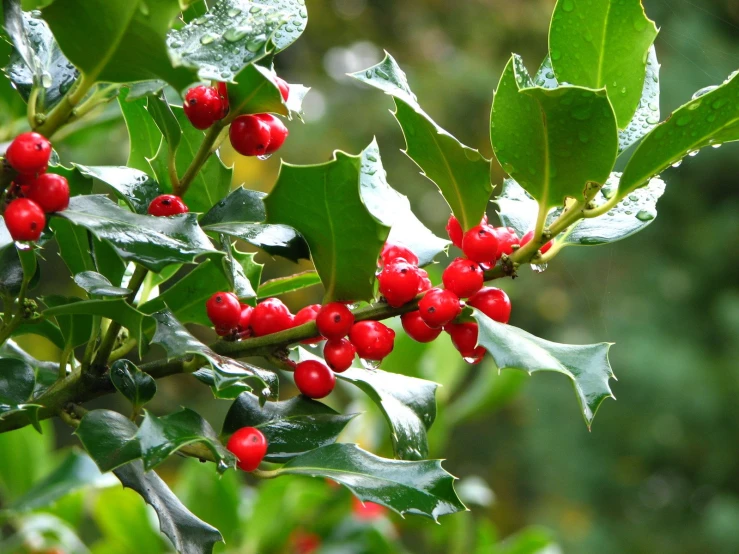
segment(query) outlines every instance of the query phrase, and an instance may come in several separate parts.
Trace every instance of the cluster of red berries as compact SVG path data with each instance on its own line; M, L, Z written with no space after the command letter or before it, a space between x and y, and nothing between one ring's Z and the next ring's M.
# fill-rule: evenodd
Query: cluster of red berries
M235 150L245 156L269 156L278 150L283 144L288 134L288 129L280 119L273 114L263 113L250 115L241 115L235 118L231 124L229 131L230 142ZM190 89L186 94L183 107L186 115L195 128L202 130L207 129L227 115L230 107L226 82L212 86L201 85ZM289 95L289 85L279 77L274 77L283 98L286 102Z
M70 195L69 185L66 178L60 175L46 172L53 147L48 139L35 132L27 132L17 136L8 147L5 156L10 167L17 172L8 196L13 198L7 206L4 215L5 223L12 238L19 241L37 241L46 225L46 214L62 211L68 207Z

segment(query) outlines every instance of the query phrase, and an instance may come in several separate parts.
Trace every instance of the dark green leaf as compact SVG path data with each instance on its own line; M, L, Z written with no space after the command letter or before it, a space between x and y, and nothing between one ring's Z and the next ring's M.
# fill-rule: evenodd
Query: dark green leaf
M572 86L561 86L555 89L544 89L535 86L520 57L514 55L504 71L495 95L491 117L491 138L496 155L504 170L508 173L545 208L563 204L566 197L580 197L588 182L605 183L615 162L618 146L618 137L616 123L609 100L604 91L598 91Z
M310 270L304 272L286 277L272 279L261 284L258 290L258 296L260 299L277 296L317 285L322 282L316 271Z
M91 196L71 198L69 207L57 215L91 231L97 237L111 243L122 259L135 261L157 273L169 264L191 262L203 254L217 254L211 243L199 227L194 213L164 218L153 217L134 214L116 205L105 196L95 195Z
M49 317L54 317L64 338L64 343L69 345L74 348L85 344L89 339L91 335L93 322L93 318L84 308L75 310L72 306L84 302L79 298L54 295L42 297L42 301L48 306L45 316ZM52 316L47 310L60 310L63 312L68 312L73 309L75 313L59 313Z
M139 214L146 214L151 201L161 193L158 183L143 171L125 166L101 166L91 167L80 165L75 165L76 169L86 176L98 180L111 188L118 198L122 200L134 211Z
M71 274L74 275L88 271L92 271L96 269L94 260L91 252L89 232L83 228L75 226L69 221L59 218L52 218L49 225L54 234L59 250L59 254L67 266Z
M496 322L475 309L474 316L479 325L479 334L478 343L487 349L500 369L512 368L523 370L530 374L539 371L551 371L561 373L569 377L573 384L586 424L590 427L596 412L606 398L613 397L608 381L613 375L608 358L609 343L604 343L589 345L568 345L551 342L534 336L516 327Z
M652 177L658 175L671 165L677 163L686 156L710 145L715 146L725 143L739 140L739 72L735 72L728 80L716 88L695 98L677 110L665 121L660 124L645 137L634 153L624 170L619 189L619 196L627 194L633 190L647 184Z
M176 152L180 142L182 134L182 130L179 122L173 112L163 93L156 95L152 95L148 97L147 105L148 111L157 126L164 137L172 152Z
M147 97L159 93L165 88L166 84L164 81L158 80L149 80L145 81L140 81L128 84L127 86L129 91L126 100L128 101L132 101Z
M19 51L15 50L11 55L9 64L4 70L24 100L28 100L34 81L39 85L40 94L37 100L38 111L47 111L56 105L62 97L69 89L79 74L74 67L63 55L47 24L41 18L36 18L31 14L25 13L22 20L24 31L28 39L28 44L32 53L32 65L28 65Z
M75 432L84 447L101 471L105 472L115 469L141 457L140 444L134 439L138 430L135 424L124 416L111 410L98 409L90 411L83 416Z
M131 293L130 289L113 286L109 280L105 276L93 271L85 271L74 276L75 283L91 295L114 297L124 297Z
M311 256L325 288L325 301L340 300L371 300L374 296L374 283L378 256L390 229L372 215L363 201L360 191L362 157L350 155L337 151L332 161L323 164L307 166L283 165L276 185L264 201L270 223L289 225L298 231L306 240L310 248Z
M206 214L201 217L200 223L204 227L216 224L227 223L259 223L265 221L266 217L266 213L263 200L266 194L262 192L250 190L240 186L232 191L228 196L213 206Z
M275 79L276 75L274 71L260 65L251 64L244 68L235 78L236 84L229 85L228 90L229 101L231 113L236 114L276 113L287 116L291 113L282 97ZM291 97L294 91L290 89Z
M437 185L455 215L465 230L479 224L485 212L492 190L490 179L490 162L480 155L478 151L464 145L434 122L420 107L415 96L411 91L405 74L390 55L386 54L385 60L376 65L351 76L394 97L396 108L395 116L403 131L407 144L406 153L421 169L424 175Z
M13 408L28 401L34 390L36 377L34 369L24 361L16 358L6 358L4 357L0 359L0 415L9 408Z
M155 157L163 140L163 136L146 108L147 101L144 97L136 100L131 100L132 94L124 90L119 99L119 105L125 121L129 137L129 153L127 166L153 175L153 170L149 161Z
M96 269L100 273L110 280L116 286L121 284L125 273L127 264L120 257L112 245L106 241L102 241L91 235L92 254ZM176 265L169 267L179 267ZM149 275L158 275L151 273ZM66 223L71 225L68 221Z
M75 450L68 455L55 470L7 507L7 511L14 513L21 513L49 507L65 496L79 490L106 481L90 457Z
M653 21L647 18L640 0L603 0L595 2L583 0L558 0L553 14L549 37L549 46L552 63L559 81L594 89L606 89L617 119L619 128L623 129L629 124L639 104L644 81L647 52L657 35L657 29Z
M16 51L25 63L27 67L36 73L36 63L34 59L34 54L25 24L20 0L3 0L3 27Z
M14 296L20 291L23 279L23 268L21 264L17 249L13 246L0 250L0 292Z
M58 326L52 322L47 320L43 320L35 323L23 323L13 332L12 336L35 335L44 337L61 350L63 350L65 346L65 339Z
M401 514L409 513L426 516L436 520L441 516L466 510L454 491L453 483L455 478L443 469L439 460L417 461L403 461L384 459L367 452L352 444L332 444L314 450L295 458L276 471L280 475L305 475L328 478L346 486L361 500L381 504Z
M243 253L236 249L236 245L232 243L225 235L221 235L221 246L226 255L223 260L224 271L229 284L229 288L239 299L243 300L256 298L257 295L256 290L261 279L262 270L264 266L254 261L256 253Z
M135 364L127 360L118 360L111 365L110 372L110 378L115 388L129 400L136 410L152 400L157 391L156 381L151 376L146 373L141 371Z
M245 392L250 392L253 388L245 383L240 381L219 390L216 386L216 378L212 369L201 368L193 373L193 376L201 382L211 387L211 390L215 398L231 400L235 399L241 394Z
M170 32L167 42L173 57L181 64L197 68L201 80L232 81L246 66L263 58L271 52L283 50L298 38L308 24L306 7L295 0L263 0L258 5L246 0L221 0L215 4L207 15L194 20L181 29Z
M151 342L162 346L170 358L191 354L205 358L214 372L215 384L217 389L222 389L241 381L256 381L259 395L266 398L277 397L279 383L276 375L271 372L246 363L237 361L218 354L196 339L168 312L159 312L153 315L157 323L156 332Z
M654 128L660 122L660 94L659 77L660 65L656 56L656 48L651 46L647 55L646 66L646 73L640 101L635 114L628 126L623 130L619 132L619 150L621 153L640 140Z
M262 407L258 397L247 392L240 395L230 408L224 422L223 433L229 435L243 427L258 427L267 438L268 446L266 461L282 463L303 453L335 442L343 429L357 414L343 415L338 413L324 404L300 395L284 401L274 402L266 402Z
M124 486L133 490L140 494L144 500L154 508L159 519L161 531L171 540L177 551L186 554L211 554L215 543L224 541L219 531L207 523L199 519L188 510L172 492L163 480L153 471L145 472L142 462L138 460L113 471Z
M184 408L182 410L160 418L147 411L136 437L141 447L141 452L145 470L149 471L183 447L195 443L203 443L218 461L218 470L222 472L229 468L235 468L237 459L219 441L213 429L202 417L192 410Z
M382 166L379 149L375 139L362 153L362 170L360 180L360 187L362 199L372 215L391 229L387 242L393 244L405 246L418 256L420 266L426 265L432 262L436 255L448 248L449 242L434 235L413 213L408 198L390 187L386 179L386 173Z

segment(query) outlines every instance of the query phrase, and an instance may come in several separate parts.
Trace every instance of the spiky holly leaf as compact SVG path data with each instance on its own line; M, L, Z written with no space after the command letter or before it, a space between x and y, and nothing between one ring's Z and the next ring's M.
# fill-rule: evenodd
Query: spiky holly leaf
M91 296L120 297L124 297L131 294L131 290L126 288L113 286L109 280L105 276L93 271L85 271L75 275L74 280L77 285L84 290Z
M162 193L159 184L145 172L134 168L122 166L86 166L77 164L73 166L83 175L96 180L106 185L137 214L146 214L151 201Z
M110 371L110 380L118 391L125 396L133 406L135 411L153 399L157 391L156 381L148 374L142 371L134 364L128 360L118 360L112 364Z
M38 431L41 432L38 420L38 410L40 406L29 401L34 391L36 380L34 368L25 361L20 359L8 357L0 357L0 420L14 413L23 412Z

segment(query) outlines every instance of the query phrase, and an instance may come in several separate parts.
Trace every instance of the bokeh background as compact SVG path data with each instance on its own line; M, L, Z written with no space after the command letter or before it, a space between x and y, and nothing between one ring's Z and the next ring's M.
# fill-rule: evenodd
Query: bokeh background
M432 456L444 457L472 511L434 522L384 513L378 517L353 509L349 494L320 482L295 478L262 483L231 474L219 482L211 469L192 460L167 462L161 473L194 512L221 529L229 545L220 551L252 553L301 552L315 534L321 538L320 552L505 553L739 553L739 230L739 149L729 145L708 150L663 174L668 184L655 224L631 239L614 245L565 249L542 275L523 270L519 279L502 283L514 303L511 323L550 340L569 343L614 342L610 358L618 379L612 386L618 400L604 403L590 433L582 421L569 381L556 375L497 374L489 363L466 368L445 337L427 349L403 339L382 368L441 381L438 419L431 433ZM277 58L277 70L286 80L314 87L305 102L305 124L292 123L282 158L293 163L325 162L335 149L356 153L377 136L391 185L409 196L418 216L440 235L450 211L439 194L404 154L402 132L389 112L392 101L344 76L380 61L385 48L399 61L425 110L456 137L492 157L487 128L493 91L510 52L518 52L533 71L545 55L553 0L308 0L309 26L301 41ZM719 83L739 67L739 3L733 0L644 0L646 11L661 29L656 45L662 68L662 111L666 115L703 87ZM170 547L155 533L150 514L135 496L114 487L74 494L45 514L82 541L62 543L69 552L166 552ZM13 501L58 463L60 454L49 452L52 443L65 448L75 443L68 428L48 426L44 439L28 429L0 437L0 503ZM59 147L63 160L93 165L126 163L127 131L115 106L101 114L98 124L68 133ZM186 404L205 414L217 428L228 406L186 376L163 381L152 410L161 414ZM386 427L375 407L343 388L331 402L344 409L367 412L350 425L345 438L382 454L391 455ZM235 184L268 191L274 182L280 161L247 160L226 152L224 158L235 163ZM0 113L5 141L12 134L17 108L3 80ZM266 279L306 268L261 256ZM310 289L284 298L294 308L320 300L320 290ZM25 523L5 526L7 552L27 552L9 540ZM23 343L42 357L54 358L54 350L38 340ZM127 409L124 401L110 397L97 405ZM73 286L59 281L44 285L57 292ZM48 267L64 269L50 251ZM494 168L494 183L502 183L502 170Z

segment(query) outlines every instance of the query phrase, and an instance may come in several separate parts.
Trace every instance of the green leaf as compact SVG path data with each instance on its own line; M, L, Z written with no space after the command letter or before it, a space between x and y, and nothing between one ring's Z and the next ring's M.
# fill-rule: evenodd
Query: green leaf
M0 216L0 254L9 246L14 242L9 232L2 216Z
M129 154L127 166L153 175L153 170L149 161L155 157L163 140L162 134L146 107L147 102L145 98L131 99L132 93L124 90L119 98L119 105L127 127L129 138Z
M566 246L575 245L596 245L612 243L630 236L642 230L652 223L657 215L656 203L665 191L665 182L658 178L653 178L647 186L635 190L605 214L595 218L585 219L578 221L556 238L557 243L562 243ZM603 204L613 195L617 193L620 174L614 173L602 190L598 192L594 200L596 206Z
M21 54L17 49L12 52L9 63L4 71L24 100L28 100L34 81L39 87L40 94L37 100L37 106L40 112L45 112L54 107L68 90L79 74L74 66L67 60L61 51L48 26L42 19L36 18L30 13L24 13L22 20L24 34L26 35L32 56L32 65L28 65Z
M659 77L660 65L657 59L655 46L651 46L647 54L646 67L646 74L640 100L634 116L628 126L623 130L619 132L619 152L624 151L647 135L660 121L660 94Z
M157 391L156 381L151 376L146 373L141 371L135 364L127 360L118 360L112 364L110 371L110 380L118 391L126 397L136 410L153 399Z
M420 267L432 262L436 255L447 249L450 242L434 235L413 213L408 198L395 190L387 183L386 174L382 166L379 149L375 139L362 153L362 170L360 180L360 188L362 199L372 215L391 229L386 242L404 246L418 256Z
M362 156L352 156L337 150L332 161L319 165L299 166L283 163L277 182L272 191L264 200L270 223L289 225L298 231L306 240L310 248L311 256L325 288L324 300L371 300L374 296L374 283L378 256L390 229L372 215L363 201L360 191Z
M554 89L560 86L556 78L552 64L551 58L548 54L543 61L533 79L535 86L547 89Z
M191 211L203 213L209 210L227 195L231 187L232 171L223 164L218 155L214 154L210 156L192 182L183 198L185 202ZM204 133L191 125L181 107L172 106L171 109L182 130L181 140L175 158L178 175L183 176L193 160L204 139ZM165 141L162 141L158 151L151 163L155 171L163 193L171 193L173 189L168 170L169 151Z
M586 423L590 427L596 412L605 399L613 396L608 383L613 374L608 358L609 343L604 343L589 345L567 345L544 340L513 326L496 322L475 309L474 316L479 326L478 343L488 350L499 369L513 368L523 370L530 374L539 371L551 371L564 374L571 379Z
M31 323L23 323L13 332L12 337L27 335L35 335L44 337L62 351L65 346L65 339L59 327L52 322L47 320ZM59 375L57 370L55 375Z
M465 230L479 224L485 212L492 190L490 179L490 162L480 155L478 151L464 145L434 122L420 107L408 84L405 74L390 55L386 54L385 59L378 64L351 76L392 96L396 105L395 116L403 131L406 141L406 153L421 169L424 175L437 185L452 211Z
M93 271L85 271L74 276L75 283L89 294L93 295L111 297L124 297L132 293L130 289L114 286L111 283L105 276Z
M262 407L258 397L247 392L240 395L228 411L223 428L223 435L229 435L241 428L249 426L259 428L267 439L268 449L265 461L282 463L306 452L335 442L344 428L357 414L344 415L340 414L324 404L300 395L287 400L276 402L266 402Z
M293 228L283 225L264 224L266 214L263 200L265 193L254 191L239 187L229 194L226 198L219 202L207 213L201 219L200 223L204 230L222 233L245 241L264 250L271 255L279 255L296 262L300 259L310 259L310 254L306 242Z
M96 409L88 412L83 416L75 432L83 446L102 472L106 472L115 469L141 457L141 451L139 443L134 439L138 430L137 426L123 415L110 410Z
M281 295L317 285L322 282L316 271L310 270L286 277L277 278L266 281L259 286L258 293L258 297L262 299Z
M498 212L502 225L506 227L512 227L517 233L520 238L530 230L533 229L537 218L538 204L534 198L530 195L513 179L504 179L502 187L498 196L494 198L493 202L498 206Z
M64 313L74 309L72 305L84 302L80 298L55 295L42 297L43 302L48 308L44 312L46 317L54 317L64 338L64 344L75 348L84 344L88 341L91 335L93 322L92 314L87 313L84 308L75 310L75 313ZM51 314L48 310L61 310L62 313Z
M16 51L25 63L28 68L33 70L36 75L36 63L34 59L34 53L24 20L21 4L20 0L3 0L3 27Z
M0 420L13 413L24 412L30 421L40 434L41 430L39 425L37 412L40 406L27 403L31 397L34 391L36 380L34 368L24 361L16 358L2 357L0 361Z
M17 249L14 246L0 250L0 292L14 296L19 293L23 280L23 268L21 264Z
M170 312L159 312L152 315L157 322L156 332L151 342L162 346L167 352L169 359L189 354L201 356L206 360L214 372L215 384L217 389L222 389L244 380L257 382L259 395L265 398L274 398L278 393L279 383L276 374L244 362L237 361L218 354L192 336L174 317Z
M108 241L122 259L136 262L157 273L169 264L191 262L203 254L213 255L218 254L206 236L198 226L196 215L192 214L162 218L134 214L116 205L105 196L94 195L71 198L69 207L57 215L91 231L97 238Z
M535 87L519 56L514 55L507 65L495 94L491 116L491 138L496 155L504 170L508 173L545 208L563 204L566 197L580 197L588 182L605 183L615 162L618 146L617 126L606 92L571 86L561 86L553 90Z
M171 540L178 552L190 554L211 554L215 543L224 541L221 535L217 529L198 518L188 510L172 492L163 480L153 471L145 472L142 461L138 460L117 469L113 472L124 486L137 492L149 504L154 508L159 519L161 531Z
M7 507L7 511L16 514L32 511L49 507L62 498L74 492L87 487L107 484L108 480L103 476L89 456L73 450L53 471L42 480L36 483L33 487Z
M272 52L283 50L295 41L302 33L307 23L307 12L305 6L294 0L263 0L256 5L248 0L221 0L212 7L209 13L187 24L181 29L170 32L167 41L172 56L179 64L197 68L201 80L231 81L247 66L263 58Z
M632 156L623 172L618 195L624 195L639 187L646 185L653 176L657 175L686 156L710 145L714 146L739 140L739 72L735 72L728 80L716 88L695 98L677 110L665 121L660 124L645 137Z
M221 246L226 255L223 260L223 268L229 284L229 288L241 300L255 299L257 295L256 290L261 279L263 265L254 261L256 253L244 253L237 250L236 245L232 243L225 235L221 235Z
M125 166L101 166L91 167L75 164L75 168L81 173L106 185L137 214L146 214L151 201L162 193L158 183L143 171Z
M141 448L144 469L148 471L161 463L181 448L194 443L203 443L218 461L218 471L222 472L229 468L235 468L237 459L219 441L213 429L202 417L192 410L184 408L182 410L160 418L147 411L136 436Z
M558 0L553 14L549 37L549 49L555 73L559 81L594 89L606 88L620 128L627 127L639 104L644 81L647 52L657 35L657 29L653 21L648 19L641 4L641 0L600 0L595 2L584 0Z
M441 516L466 510L454 491L453 483L455 478L443 469L439 460L417 461L401 461L384 459L367 452L352 444L331 444L306 453L292 460L276 471L277 475L306 475L331 479L346 486L361 500L381 504L401 514L409 513L426 516L436 521Z
M49 225L54 234L59 250L59 255L65 263L72 275L95 270L96 266L91 250L89 232L85 229L74 225L69 221L59 218L51 218Z
M182 134L182 129L179 122L167 100L163 93L149 96L147 102L147 109L166 141L172 151L176 152L181 140Z
M127 265L120 257L112 245L105 241L102 241L91 235L90 236L92 246L91 250L95 266L98 272L105 276L116 286L121 284L124 276ZM71 225L70 223L65 221L66 224ZM179 267L177 265L169 267ZM149 275L158 275L154 274Z
M42 12L64 54L92 81L123 83L162 78L180 91L197 79L194 72L185 68L174 68L168 53L165 40L170 23L180 10L178 0L162 0L155 2L140 0L119 1L103 0L57 0Z
M229 85L228 92L230 109L232 114L245 114L276 113L286 116L290 113L275 80L276 73L268 68L253 64L244 68L235 78L236 84ZM291 97L294 91L290 89Z

